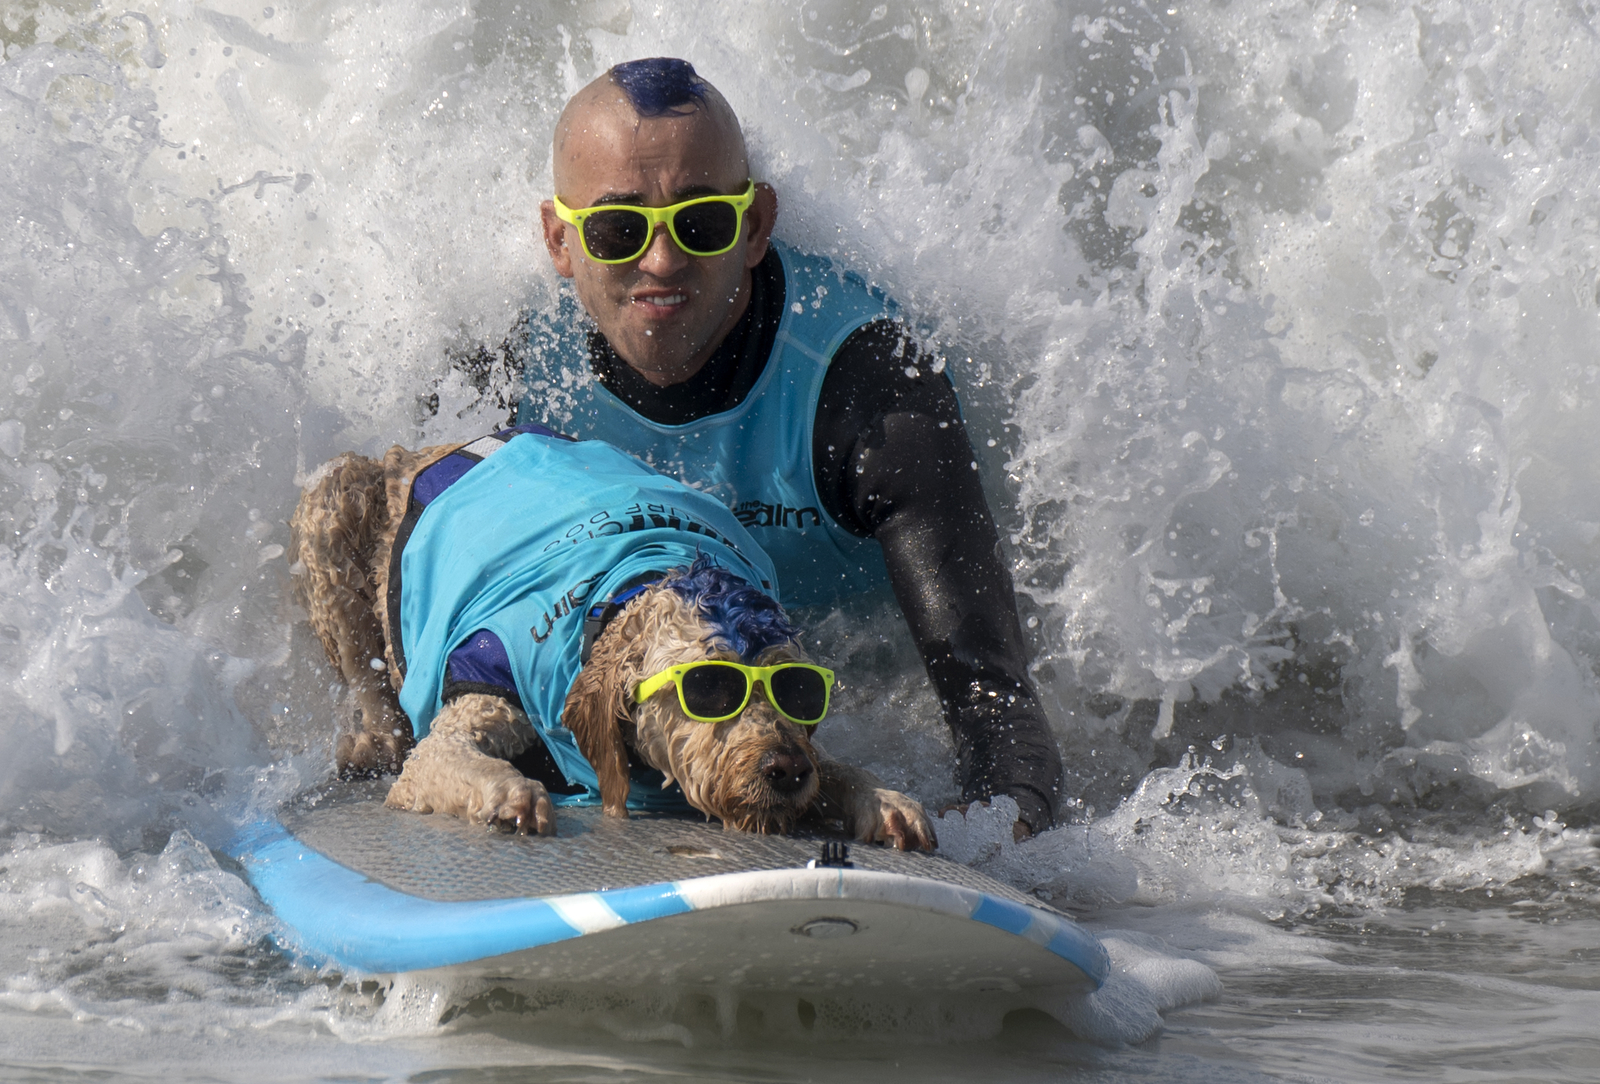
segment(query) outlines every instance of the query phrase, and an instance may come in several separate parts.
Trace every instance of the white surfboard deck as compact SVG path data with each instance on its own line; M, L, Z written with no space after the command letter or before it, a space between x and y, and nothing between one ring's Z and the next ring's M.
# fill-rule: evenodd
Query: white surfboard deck
M445 969L460 976L493 979L729 988L757 991L957 992L1097 989L1110 971L1101 943L1066 916L986 876L935 856L851 843L848 868L817 865L826 835L756 836L732 832L698 818L636 815L623 822L592 808L560 808L555 838L521 837L476 827L451 817L397 812L381 805L388 782L335 784L302 798L241 834L231 848L259 893L289 930L284 948L347 969L378 974Z

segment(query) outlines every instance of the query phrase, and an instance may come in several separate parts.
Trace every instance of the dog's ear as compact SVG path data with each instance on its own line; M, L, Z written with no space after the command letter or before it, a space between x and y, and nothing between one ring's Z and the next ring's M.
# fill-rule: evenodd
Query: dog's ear
M593 767L598 777L604 814L626 818L629 787L628 759L620 723L625 716L622 652L616 650L616 638L603 636L590 661L576 678L564 704L562 722L573 734L580 751Z

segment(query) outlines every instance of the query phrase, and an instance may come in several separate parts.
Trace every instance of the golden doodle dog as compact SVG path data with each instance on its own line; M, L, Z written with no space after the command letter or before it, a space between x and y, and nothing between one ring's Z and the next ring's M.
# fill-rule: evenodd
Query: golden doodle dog
M600 442L576 442L537 425L523 425L465 445L409 451L396 445L379 461L349 453L326 463L308 480L292 521L291 567L314 630L353 698L361 725L338 739L336 757L341 774L401 771L385 801L393 808L452 815L525 833L554 834L556 803L597 802L611 816L628 817L628 810L691 807L735 830L789 832L803 817L838 824L858 840L888 842L901 849L932 849L935 834L920 804L864 771L826 758L809 735L826 710L833 674L807 661L794 628L771 595L772 565L727 508Z

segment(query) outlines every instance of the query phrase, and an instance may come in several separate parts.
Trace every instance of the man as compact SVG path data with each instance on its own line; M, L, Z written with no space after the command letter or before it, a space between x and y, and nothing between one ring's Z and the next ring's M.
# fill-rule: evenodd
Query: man
M553 137L555 197L540 206L544 238L557 271L570 280L594 328L583 335L571 310L552 326L531 327L525 374L531 392L519 417L614 443L729 504L774 560L786 603L827 602L881 586L885 571L937 690L958 749L964 801L1008 794L1020 805L1017 839L1051 826L1059 806L1060 755L1032 688L1013 592L954 393L939 361L914 345L888 301L822 260L796 253L771 240L778 204L772 187L751 181L742 131L727 101L685 61L660 58L620 64L579 92L566 106Z

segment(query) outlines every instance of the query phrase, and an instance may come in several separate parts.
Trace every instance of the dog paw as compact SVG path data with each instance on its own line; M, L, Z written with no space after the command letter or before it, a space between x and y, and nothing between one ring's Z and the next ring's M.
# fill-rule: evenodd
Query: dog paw
M375 734L365 731L340 735L336 747L336 767L341 778L385 775L399 772L413 743L409 736L397 728L395 732Z
M474 823L485 824L513 831L519 834L536 834L542 836L553 836L556 831L554 807L542 782L520 777L513 779L486 780L473 788L467 804L466 817Z
M932 850L936 845L936 837L930 821L920 803L900 792L883 788L873 788L872 792L860 802L852 829L858 841L889 843L899 850Z
M519 776L512 778L499 776L468 785L464 792L457 794L433 793L410 776L403 773L389 791L384 804L390 808L425 814L438 812L526 835L553 836L557 831L553 804L543 783Z
M388 808L424 814L434 813L434 806L424 791L416 785L410 775L402 773L399 779L391 786L384 803Z

